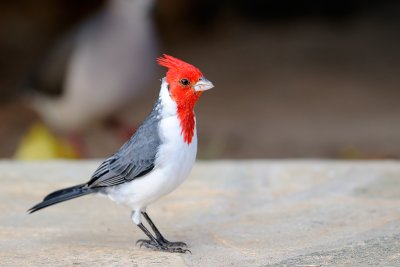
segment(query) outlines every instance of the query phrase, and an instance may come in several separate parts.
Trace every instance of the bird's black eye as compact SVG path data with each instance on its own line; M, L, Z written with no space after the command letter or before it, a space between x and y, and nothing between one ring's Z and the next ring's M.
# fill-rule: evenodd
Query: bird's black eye
M185 79L181 79L180 82L182 85L186 86L190 84L189 80L184 78Z

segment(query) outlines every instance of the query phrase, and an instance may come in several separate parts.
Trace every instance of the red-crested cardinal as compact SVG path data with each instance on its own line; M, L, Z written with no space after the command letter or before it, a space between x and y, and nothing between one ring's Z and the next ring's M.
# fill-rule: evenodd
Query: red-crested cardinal
M166 76L162 81L159 97L150 114L132 137L114 154L105 160L97 169L92 176L89 182L56 191L46 196L43 201L30 209L30 213L61 202L92 193L98 193L106 195L113 201L126 205L132 209L131 217L133 222L146 234L149 240L138 240L140 246L163 251L184 253L190 251L183 248L187 245L182 242L171 242L163 237L146 212L146 207L179 186L189 174L195 161L197 150L196 120L194 110L195 105L203 91L213 88L213 84L203 77L202 73L194 66L166 54L157 60L160 65L168 68ZM142 223L142 214L155 234L154 236Z

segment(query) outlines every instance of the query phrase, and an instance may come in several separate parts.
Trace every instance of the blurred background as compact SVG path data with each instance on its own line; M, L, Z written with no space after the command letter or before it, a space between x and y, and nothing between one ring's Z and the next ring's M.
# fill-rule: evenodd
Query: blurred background
M25 159L40 158L82 158L105 157L119 148L150 111L157 96L165 69L156 66L155 57L167 53L187 61L200 68L206 77L214 83L215 88L203 95L196 108L199 140L199 158L307 158L312 157L345 159L400 158L400 1L372 1L350 0L307 1L233 0L229 1L195 0L41 0L15 0L0 2L0 157Z

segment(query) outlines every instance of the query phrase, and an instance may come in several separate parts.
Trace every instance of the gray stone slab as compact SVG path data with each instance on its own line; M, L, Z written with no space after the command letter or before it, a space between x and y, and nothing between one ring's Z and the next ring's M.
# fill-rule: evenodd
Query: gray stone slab
M261 161L255 161L214 161L197 163L189 179L176 191L149 207L148 211L157 225L168 239L187 242L193 254L171 254L150 251L136 246L134 241L145 236L131 223L128 209L117 205L104 197L87 196L58 205L30 215L24 212L51 191L87 180L99 162L91 161L18 162L0 161L0 266L232 266L400 266L400 163L395 161Z

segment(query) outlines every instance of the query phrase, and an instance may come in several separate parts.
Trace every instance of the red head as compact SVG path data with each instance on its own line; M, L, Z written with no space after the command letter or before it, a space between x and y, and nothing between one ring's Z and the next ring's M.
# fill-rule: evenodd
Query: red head
M163 57L158 58L157 60L160 65L168 68L166 79L170 87L170 93L174 100L177 101L184 100L180 98L186 99L194 97L198 98L201 95L202 91L210 89L213 87L212 83L203 78L203 74L194 66L183 61L168 55L164 54Z
M199 69L198 69L192 65L171 56L164 54L163 57L158 58L157 60L160 65L168 68L166 76L166 80L169 86L169 90L171 97L177 104L178 114L181 121L182 133L186 142L190 144L194 131L194 107L198 99L203 91L210 89L213 87L212 83L205 79Z

